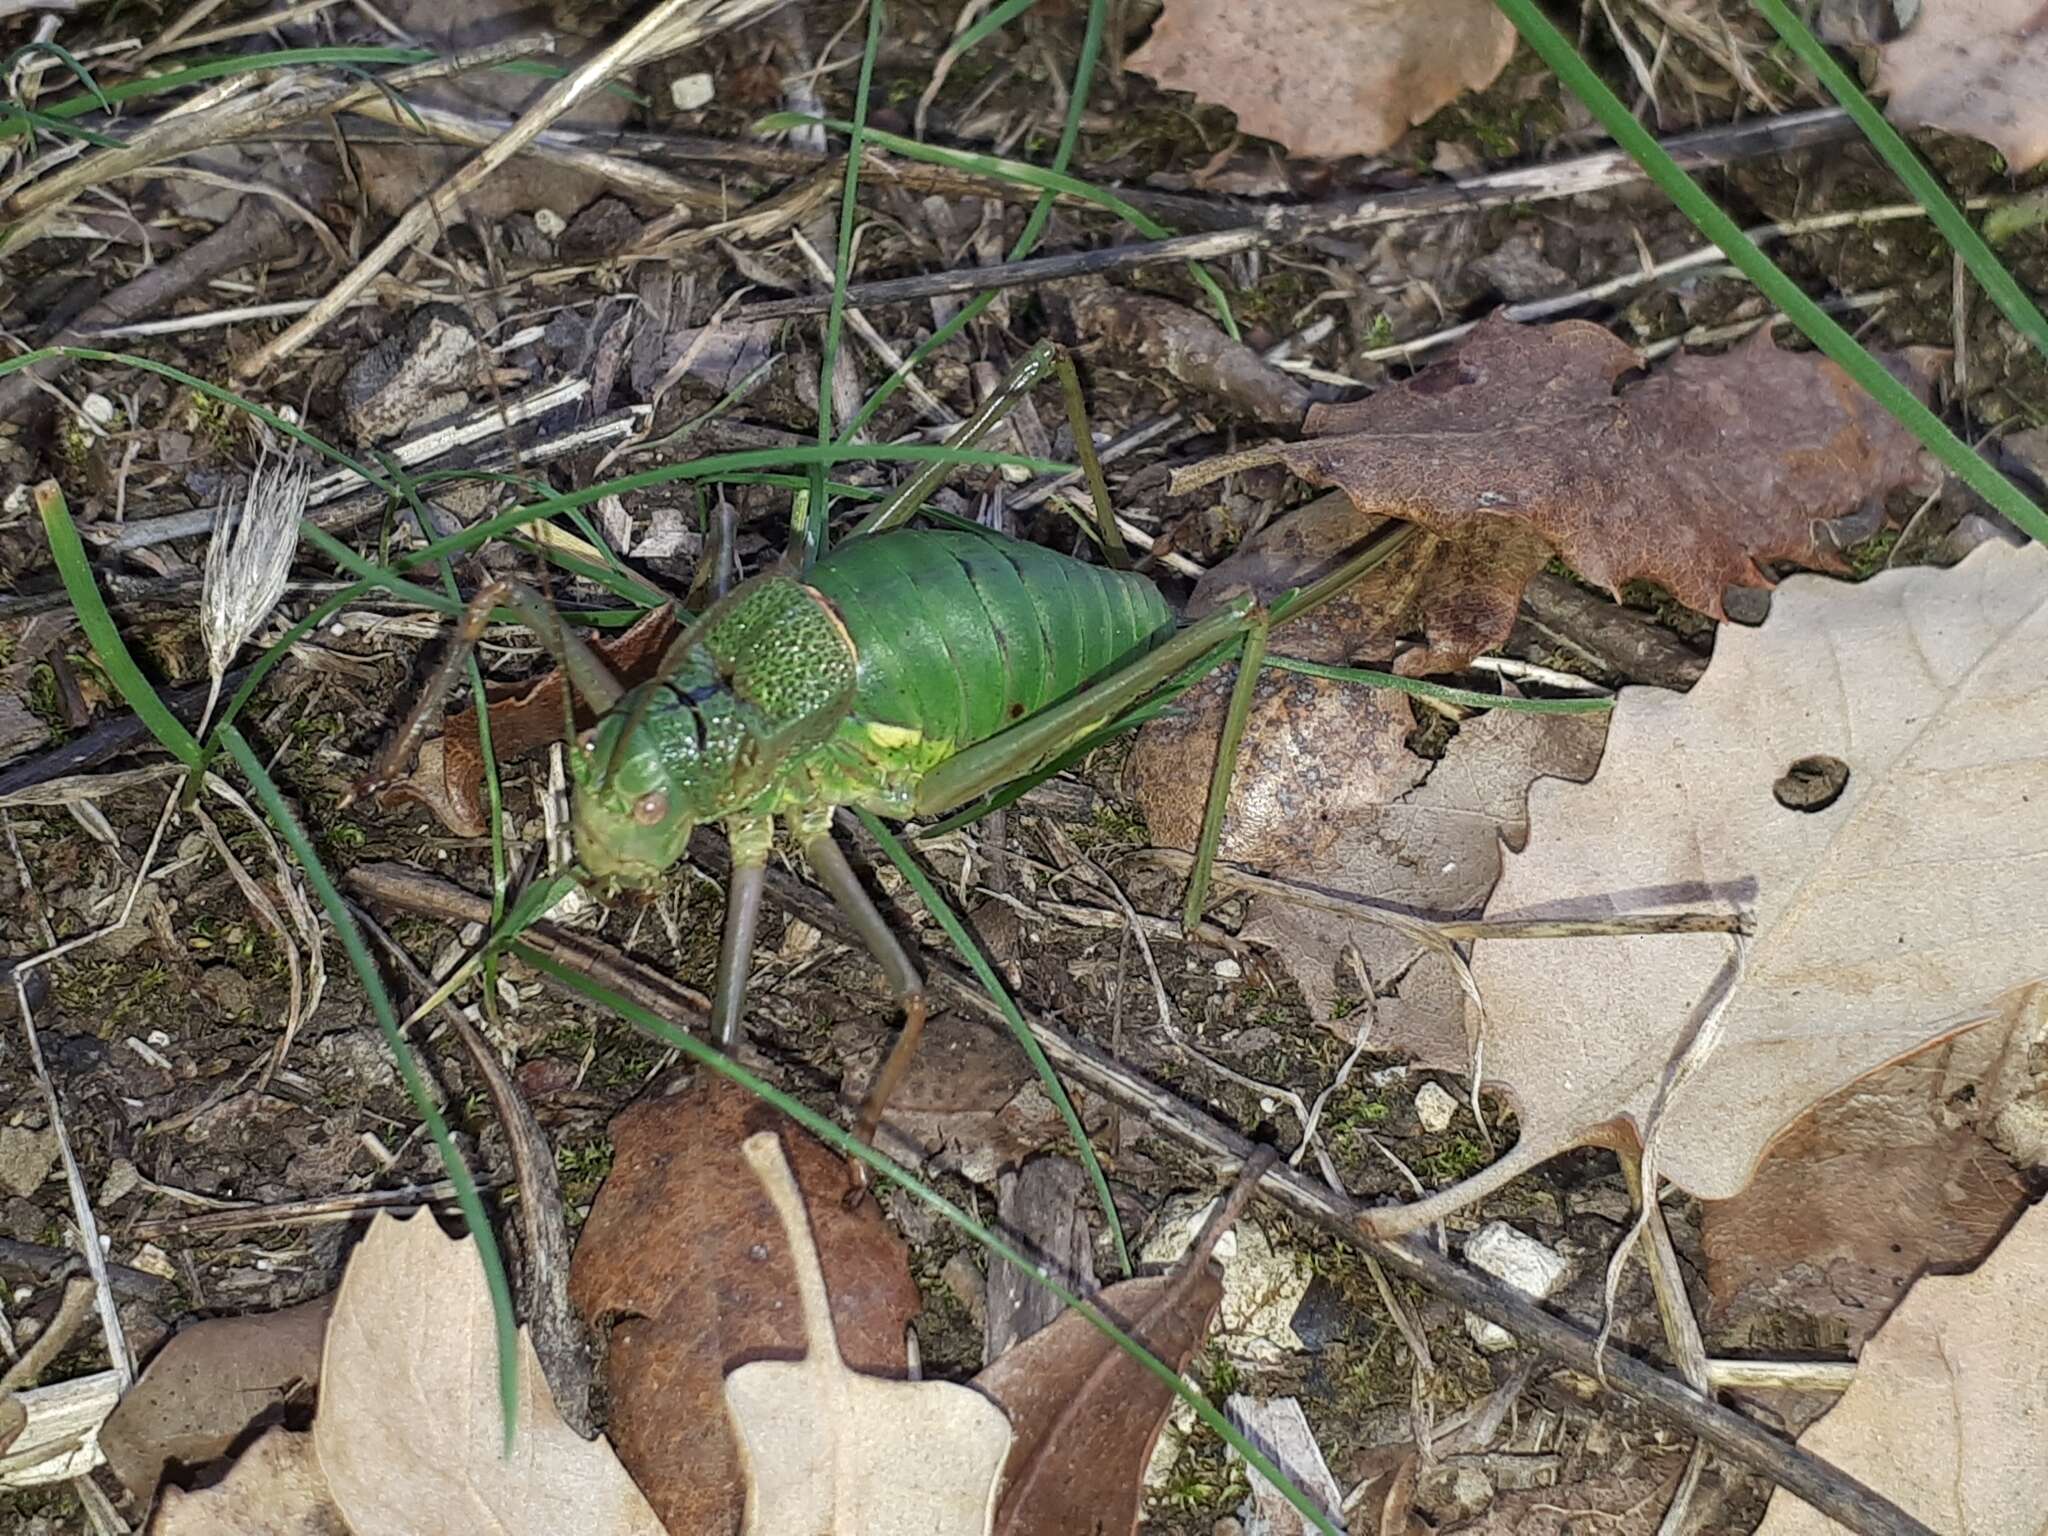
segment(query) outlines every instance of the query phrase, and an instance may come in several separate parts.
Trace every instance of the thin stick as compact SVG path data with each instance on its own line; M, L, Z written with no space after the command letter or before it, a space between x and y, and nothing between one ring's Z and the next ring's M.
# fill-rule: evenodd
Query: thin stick
M134 1222L126 1229L130 1237L149 1238L211 1234L271 1227L315 1225L365 1218L383 1210L411 1209L422 1205L453 1206L456 1186L447 1179L426 1184L260 1205ZM482 1187L483 1194L498 1192L489 1186Z
M850 285L847 302L867 306L986 291L1173 262L1218 259L1243 252L1435 214L1473 212L1508 204L1564 197L1645 180L1645 174L1624 151L1605 151L1547 165L1521 167L1455 182L1344 202L1271 209L1258 223L1152 241L1135 241L1108 248ZM1848 138L1854 127L1840 109L1823 109L1675 138L1665 146L1681 165L1696 168ZM784 317L823 310L830 295L800 295L743 306L734 317L742 321Z
M246 90L261 74L227 82L245 87L243 94L208 111L191 111L181 107L161 116L118 148L99 151L17 194L9 203L8 212L35 215L10 233L9 244L15 247L36 234L36 226L89 187L163 161L214 147L224 140L378 98L383 88L395 89L551 49L555 40L547 33L508 40L397 70L371 86L352 76L308 84L308 70L283 70L259 89Z
M60 1102L44 1061L26 984L28 965L16 966L13 975L17 1002L33 1073L39 1086L54 1131L87 1267L94 1286L100 1319L111 1366L123 1390L134 1381L135 1366L119 1315L97 1223L66 1129Z
M659 47L673 52L712 33L761 15L781 0L661 0L636 25L553 84L507 133L457 170L427 197L414 204L365 258L329 290L318 306L237 366L238 376L252 379L308 342L405 251L427 234L445 227L460 202L556 119L617 74Z
M1316 887L1262 875L1235 864L1218 861L1211 868L1216 883L1267 895L1295 904L1396 928L1406 934L1421 930L1451 942L1485 940L1549 940L1577 938L1701 934L1746 934L1753 931L1753 917L1741 912L1656 913L1605 918L1557 919L1430 920L1402 909ZM1147 851L1154 861L1177 872L1186 872L1194 863L1193 857L1180 850L1160 847Z

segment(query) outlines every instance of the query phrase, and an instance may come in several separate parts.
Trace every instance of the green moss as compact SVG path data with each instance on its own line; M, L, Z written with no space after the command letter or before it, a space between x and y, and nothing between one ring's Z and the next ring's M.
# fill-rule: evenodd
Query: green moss
M608 1137L598 1136L588 1140L564 1142L556 1151L556 1166L561 1179L564 1202L572 1207L590 1203L613 1165L614 1147Z

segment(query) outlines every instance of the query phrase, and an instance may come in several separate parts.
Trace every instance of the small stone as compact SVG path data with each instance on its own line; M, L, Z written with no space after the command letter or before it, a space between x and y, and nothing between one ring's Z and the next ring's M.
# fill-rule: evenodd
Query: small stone
M37 1190L56 1165L59 1155L59 1144L54 1129L32 1130L21 1127L0 1128L0 1188L16 1196L25 1197Z
M981 1271L971 1255L963 1251L955 1254L943 1266L940 1277L947 1289L969 1314L975 1328L979 1330L985 1326L986 1306L986 1283Z
M1458 1108L1456 1099L1438 1083L1429 1080L1416 1091L1414 1105L1418 1120L1425 1131L1431 1134L1441 1133L1449 1127L1455 1117Z
M136 1254L130 1263L130 1267L167 1280L177 1279L176 1268L164 1250L153 1244L145 1244Z
M104 1211L141 1185L141 1176L135 1165L126 1157L115 1157L94 1202L95 1209Z
M684 112L696 112L709 105L715 97L715 83L712 75L707 72L698 72L677 77L671 84L671 100L676 110Z
M476 382L482 362L482 345L460 311L445 305L429 305L414 313L404 332L379 343L351 368L341 388L344 418L358 442L375 442L422 426L467 406L467 388Z
M1465 1239L1464 1258L1472 1265L1538 1300L1548 1299L1563 1283L1571 1270L1568 1262L1553 1250L1502 1221L1492 1221ZM1468 1333L1481 1350L1494 1354L1513 1347L1513 1336L1497 1325L1467 1312L1464 1319Z
M118 412L114 402L105 395L96 392L86 395L81 403L81 411L86 420L96 426L104 428L112 425Z
M543 207L534 212L533 217L536 228L550 240L558 240L568 227L568 221L560 214L551 209Z
M1242 978L1243 974L1242 964L1233 958L1226 957L1216 961L1212 969L1215 976L1225 980L1237 980Z
M1439 1525L1455 1524L1476 1518L1489 1508L1495 1497L1496 1489L1493 1480L1482 1469L1467 1465L1440 1467L1424 1475L1417 1487L1416 1504Z

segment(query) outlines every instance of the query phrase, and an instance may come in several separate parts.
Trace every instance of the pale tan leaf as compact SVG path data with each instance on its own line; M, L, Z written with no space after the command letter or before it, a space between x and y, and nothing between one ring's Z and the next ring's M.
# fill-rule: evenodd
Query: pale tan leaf
M1887 115L1900 124L1930 126L1983 140L2001 151L2012 173L2023 173L2048 158L2048 17L2039 0L1922 0L1917 18L1900 37L1881 48L1877 90L1888 94Z
M356 1536L398 1536L421 1531L458 1531L483 1536L663 1536L661 1525L605 1441L585 1442L560 1420L527 1335L520 1333L520 1401L509 1455L500 1410L493 1319L485 1280L472 1241L447 1237L428 1214L403 1221L382 1213L350 1260L329 1325L313 1441L329 1489Z
M2024 1215L1982 1265L1967 1275L1923 1277L1861 1353L1855 1380L1833 1411L1799 1438L1800 1446L1868 1483L1925 1524L1950 1536L2040 1536L2048 1500L2048 1332L2040 1322L2041 1297L2048 1292L2048 1204ZM1832 1536L1843 1529L1781 1489L1774 1494L1757 1536Z
M799 1190L776 1135L760 1131L742 1148L770 1197L791 1250L809 1347L800 1361L751 1361L726 1377L726 1400L749 1482L745 1532L750 1536L987 1536L1012 1433L1003 1409L970 1388L947 1382L895 1380L855 1373L841 1359L822 1271Z
M1297 156L1331 157L1378 153L1464 91L1486 87L1499 73L1514 51L1516 32L1489 0L1169 0L1146 43L1129 58L1129 67L1171 89L1187 90L1234 111L1243 130L1277 141Z
M352 1536L329 1496L314 1453L311 1435L275 1427L264 1432L237 1458L222 1481L194 1492L168 1488L147 1530L147 1536Z
M1595 917L1717 905L1753 913L1756 933L1736 982L1732 940L1706 935L1479 943L1472 963L1488 1016L1488 1077L1509 1088L1521 1112L1521 1139L1505 1166L1480 1177L1487 1186L1568 1146L1640 1131L1682 1057L1694 1068L1663 1111L1656 1134L1664 1175L1702 1198L1728 1198L1745 1186L1768 1143L1811 1105L1874 1069L1999 1014L2010 994L2048 974L2048 602L2048 549L1988 544L1955 569L1892 570L1860 585L1799 576L1780 587L1769 622L1754 631L1724 626L1711 667L1689 695L1630 688L1619 699L1599 774L1585 786L1544 780L1530 792L1528 849L1507 859L1488 917ZM1840 760L1850 771L1838 799L1801 811L1779 804L1776 787L1796 762L1817 755ZM1725 994L1711 1043L1688 1037L1718 994ZM1476 1180L1443 1202L1484 1192Z

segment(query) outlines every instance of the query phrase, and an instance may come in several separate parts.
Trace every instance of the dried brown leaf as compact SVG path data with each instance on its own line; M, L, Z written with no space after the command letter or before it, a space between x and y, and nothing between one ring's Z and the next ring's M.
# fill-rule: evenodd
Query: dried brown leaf
M1353 546L1385 518L1405 519L1459 546L1480 545L1448 586L1440 574L1418 583L1408 626L1425 632L1428 648L1400 657L1399 669L1410 676L1454 668L1507 636L1522 586L1540 565L1531 536L1588 579L1614 590L1635 577L1656 581L1687 606L1719 618L1727 587L1769 585L1765 560L1840 570L1841 560L1822 527L1927 476L1918 442L1831 362L1814 354L1780 351L1765 333L1722 356L1682 354L1647 379L1622 384L1643 359L1611 333L1586 321L1523 327L1498 317L1483 324L1452 357L1360 402L1311 409L1304 441L1271 450L1296 476L1346 491L1358 513Z
M274 1427L265 1431L237 1458L221 1481L195 1492L169 1488L147 1528L147 1536L352 1536L329 1496L309 1434Z
M1489 0L1169 0L1146 43L1129 58L1129 67L1170 89L1186 90L1233 110L1244 131L1275 140L1295 155L1331 158L1380 152L1464 91L1485 88L1514 53L1516 33Z
M991 1529L1002 1469L1011 1445L1010 1423L1002 1408L971 1388L946 1381L914 1381L862 1374L848 1368L839 1351L825 1280L805 1203L776 1132L762 1130L747 1139L741 1153L764 1186L794 1264L800 1324L806 1336L803 1358L751 1361L726 1377L724 1400L738 1437L747 1481L746 1536L791 1536L798 1532L860 1532L864 1536L985 1536Z
M2048 157L2048 17L2039 0L1922 0L1917 18L1903 34L1880 49L1876 89L1888 94L1887 115L1900 124L1933 127L1979 139L1999 149L2012 173L2025 173Z
M1446 1194L1441 1205L1460 1203L1569 1145L1642 1131L1669 1075L1687 1067L1655 1131L1664 1175L1702 1198L1728 1198L1744 1188L1769 1143L1812 1105L1877 1068L1994 1017L2048 973L2048 794L2041 793L2041 763L2048 758L2048 549L1986 545L1954 570L1900 569L1856 585L1803 576L1784 583L1761 629L1724 628L1711 667L1690 694L1624 690L1598 777L1583 786L1545 780L1530 792L1528 850L1507 860L1488 917L1599 917L1718 904L1750 911L1756 928L1738 977L1731 941L1708 935L1478 943L1472 963L1489 1018L1488 1075L1510 1089L1521 1112L1521 1142L1500 1166ZM1850 770L1839 799L1803 811L1780 805L1775 787L1795 762L1833 757Z
M2048 1331L2040 1327L2040 1301L2048 1286L2048 1204L2025 1214L1986 1260L1970 1275L1923 1277L1863 1350L1854 1381L1835 1409L1799 1438L1800 1446L1873 1486L1927 1526L1954 1536L2038 1536L2048 1504L2048 1456L2043 1456L2043 1426L2048 1423ZM1775 1492L1757 1536L1830 1536L1840 1528L1783 1490Z
M1703 1203L1702 1236L1716 1316L1727 1326L1755 1314L1787 1308L1840 1327L1847 1347L1854 1350L1882 1323L1920 1273L1967 1268L1981 1261L2030 1201L2032 1190L2013 1163L1977 1129L1996 1115L1988 1093L2003 1054L2025 1055L2024 1031L1990 1023L1957 1041L1942 1043L1868 1077L1821 1103L1772 1144L1749 1187L1730 1199ZM1975 1112L1975 1124L1956 1118L1958 1103Z
M112 1470L140 1505L149 1503L168 1463L192 1470L221 1458L256 1425L281 1422L290 1408L309 1409L316 1392L332 1297L274 1312L202 1321L180 1331L162 1347L101 1428L98 1440Z
M992 1362L972 1383L1005 1409L1015 1430L995 1530L998 1536L1066 1536L1077 1531L1129 1536L1143 1512L1145 1470L1175 1397L1170 1387L1127 1355L1079 1313L1069 1311ZM1201 1345L1223 1299L1221 1270L1205 1258L1198 1268L1119 1282L1093 1297L1094 1302L1163 1361L1182 1371Z
M380 1213L350 1259L329 1325L313 1439L323 1477L348 1526L357 1532L488 1530L498 1536L664 1536L663 1527L607 1443L580 1439L558 1415L527 1333L519 1333L519 1400L509 1452L500 1404L494 1318L483 1272L472 1241L447 1237L429 1214L402 1220Z
M408 775L380 788L377 797L381 805L421 804L457 837L481 837L489 830L484 798L484 766L476 711L472 708L448 717L441 736L422 747L416 768ZM566 680L559 667L530 682L488 689L493 753L501 763L515 760L562 739ZM671 604L651 610L622 634L595 637L591 643L613 673L629 687L650 677L678 628ZM579 728L594 723L578 701L576 718Z
M807 1340L796 1307L795 1273L787 1245L775 1240L776 1213L740 1150L748 1136L763 1129L779 1129L806 1202L832 1305L838 1348L851 1369L870 1374L903 1373L905 1329L921 1307L903 1245L868 1199L849 1209L846 1163L744 1090L704 1072L679 1093L638 1104L611 1122L615 1161L581 1236L571 1269L571 1298L592 1326L611 1324L606 1370L612 1443L669 1528L699 1536L730 1536L741 1528L744 1500L738 1448L724 1416L723 1384L728 1372L751 1360L795 1358Z

